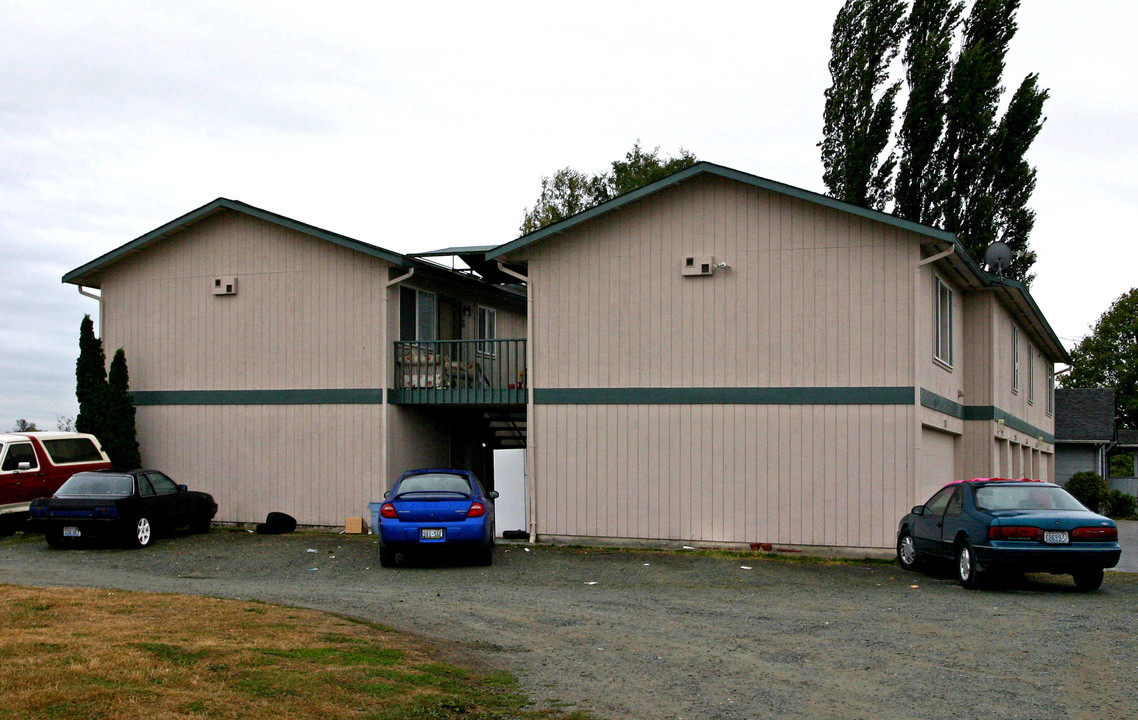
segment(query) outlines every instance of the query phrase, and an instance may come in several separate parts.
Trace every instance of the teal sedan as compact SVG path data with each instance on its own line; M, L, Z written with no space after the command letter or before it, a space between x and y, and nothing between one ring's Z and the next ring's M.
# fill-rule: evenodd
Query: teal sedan
M902 568L913 571L926 560L939 558L953 561L960 584L969 589L977 588L989 573L1010 572L1046 572L1072 575L1079 591L1096 591L1103 581L1104 569L1117 565L1121 555L1116 522L1087 509L1059 485L1024 479L979 478L949 483L924 504L916 506L900 522L897 535L897 559Z

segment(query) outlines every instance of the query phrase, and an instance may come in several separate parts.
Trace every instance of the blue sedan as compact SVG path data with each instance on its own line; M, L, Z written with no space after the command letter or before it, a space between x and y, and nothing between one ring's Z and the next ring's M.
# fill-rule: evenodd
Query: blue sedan
M900 521L897 538L897 562L907 570L915 569L927 558L948 558L954 561L959 582L968 589L976 588L987 573L1000 571L1072 574L1078 590L1093 591L1101 586L1105 568L1115 567L1121 555L1116 524L1107 517L1091 512L1060 486L1036 481L983 478L949 483L924 504L915 507Z
M495 537L493 500L499 496L496 491L486 492L475 474L466 470L443 469L421 469L405 472L385 495L385 502L371 504L376 519L373 524L380 539L380 562L383 567L395 566L397 553L414 554L457 552L468 554L478 565L492 565Z

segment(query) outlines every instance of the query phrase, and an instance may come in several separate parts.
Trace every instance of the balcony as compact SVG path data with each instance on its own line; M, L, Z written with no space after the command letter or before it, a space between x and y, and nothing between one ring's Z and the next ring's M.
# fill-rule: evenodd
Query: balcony
M464 405L524 405L526 401L525 387L526 375L526 339L498 339L494 340L456 340L395 342L395 368L394 387L389 401L396 404Z

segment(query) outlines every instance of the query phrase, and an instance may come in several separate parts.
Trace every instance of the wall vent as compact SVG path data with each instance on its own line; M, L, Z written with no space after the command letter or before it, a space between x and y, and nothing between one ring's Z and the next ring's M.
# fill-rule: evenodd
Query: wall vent
M216 277L213 281L212 293L215 295L235 295L237 292L237 277Z
M713 274L715 266L713 256L706 256L697 255L685 257L682 267L682 276L709 276Z

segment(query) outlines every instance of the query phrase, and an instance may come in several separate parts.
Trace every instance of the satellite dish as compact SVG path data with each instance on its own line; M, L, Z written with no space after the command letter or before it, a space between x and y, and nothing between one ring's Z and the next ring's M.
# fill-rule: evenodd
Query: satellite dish
M994 270L998 276L1002 277L1004 270L1010 266L1012 258L1012 253L1010 247L1005 243L997 241L991 244L987 249L985 253L984 262L990 271Z

